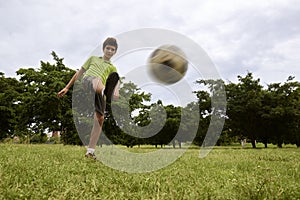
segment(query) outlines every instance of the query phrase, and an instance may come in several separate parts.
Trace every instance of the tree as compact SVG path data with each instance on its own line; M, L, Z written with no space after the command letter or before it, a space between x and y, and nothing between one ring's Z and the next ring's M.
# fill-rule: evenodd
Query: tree
M228 108L227 110L228 122L230 128L235 132L241 134L241 135L250 139L252 144L252 148L256 148L256 140L258 139L261 127L261 121L262 109L261 111L262 103L262 87L259 83L261 79L254 79L252 73L248 73L245 77L239 76L238 77L239 84L235 84L231 83L226 88Z
M265 94L264 99L264 111L263 115L265 131L268 131L267 137L274 143L276 143L281 148L283 143L295 143L298 147L300 143L299 132L300 104L299 95L300 97L300 83L292 80L295 78L290 76L284 84L279 83L275 83L268 85L268 89Z
M197 102L189 102L185 107L181 109L181 119L180 121L181 123L179 127L178 133L175 137L174 139L178 141L180 145L180 142L192 142L197 145L201 145L203 140L209 123L204 122L205 120L200 113L202 111L198 108L201 108ZM202 127L199 126L204 126Z
M0 140L7 137L12 136L15 134L15 127L17 123L16 117L18 113L17 112L16 113L19 102L19 97L21 90L21 88L19 82L14 78L5 78L4 73L0 72L0 117L1 121L0 126Z
M176 138L178 131L181 119L181 107L176 107L172 105L162 106L162 102L158 100L157 104L159 104L163 107L159 107L156 111L157 115L161 118L164 116L164 118L159 120L161 123L159 124L160 130L157 130L153 133L157 133L155 135L147 139L147 144L155 145L157 148L157 145L162 145L160 146L166 145L172 142L177 139L179 143L180 146L181 142L179 137ZM166 115L161 114L162 112L166 112Z
M200 118L198 132L196 139L202 141L197 141L198 144L202 144L204 146L214 146L221 134L226 116L226 102L225 85L222 79L215 80L211 79L209 80L200 80L195 83L202 84L207 87L208 91L199 91L195 92L197 95L200 114Z
M151 100L151 95L144 92L133 83L131 82L123 82L119 91L120 96L118 100L113 102L111 106L112 112L111 114L104 123L104 131L107 138L111 140L115 144L122 144L132 148L135 145L139 145L144 143L143 137L148 134L147 131L151 131L150 129L146 130L144 127L150 124L151 121L150 116L150 110L151 106L145 104Z
M191 105L193 109L196 109L195 105L199 107L199 118L197 134L193 142L195 144L201 146L203 142L209 126L210 121L211 105L211 101L210 94L206 91L198 91L194 92L196 93L198 99L198 103L194 104Z
M76 133L73 121L72 120L72 106L71 90L64 98L60 99L57 98L57 92L66 85L67 81L71 78L74 73L74 70L67 68L63 63L63 58L58 57L55 52L52 52L53 59L55 60L55 64L51 64L48 62L41 61L41 67L36 69L31 68L18 70L17 74L20 78L20 82L23 87L23 91L21 95L19 115L18 118L21 123L18 126L18 131L21 133L25 131L29 131L33 134L40 134L49 131L62 131L62 141L66 143L74 143L74 141L70 141L70 134L72 135ZM65 141L66 137L69 139Z

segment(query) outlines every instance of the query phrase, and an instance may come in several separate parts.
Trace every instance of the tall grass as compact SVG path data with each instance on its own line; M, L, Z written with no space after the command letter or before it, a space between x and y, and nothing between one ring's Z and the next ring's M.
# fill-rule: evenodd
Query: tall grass
M85 148L77 146L49 145L24 145L0 144L0 199L177 199L300 199L300 149L295 148L243 149L237 147L233 148L216 147L203 159L199 158L198 148L190 149L174 163L165 168L154 172L134 174L118 171L105 166L99 161L84 158ZM130 151L141 152L149 151L144 148L135 148Z

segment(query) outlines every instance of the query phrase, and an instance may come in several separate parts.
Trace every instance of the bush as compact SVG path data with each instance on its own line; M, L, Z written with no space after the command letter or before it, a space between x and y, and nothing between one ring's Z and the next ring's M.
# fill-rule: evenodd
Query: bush
M60 144L61 143L60 140L60 136L52 136L54 137L50 137L49 143L54 144Z
M30 143L34 144L45 143L47 140L47 135L42 133L43 134L39 134L33 135L30 139Z

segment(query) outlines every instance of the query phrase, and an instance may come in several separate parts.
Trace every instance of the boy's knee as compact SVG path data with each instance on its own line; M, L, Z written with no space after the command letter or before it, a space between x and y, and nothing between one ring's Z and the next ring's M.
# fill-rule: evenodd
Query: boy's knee
M95 78L93 81L93 87L95 92L101 94L104 87L104 86L100 78Z
M96 113L96 118L97 120L101 125L104 121L104 115L99 114L101 113Z

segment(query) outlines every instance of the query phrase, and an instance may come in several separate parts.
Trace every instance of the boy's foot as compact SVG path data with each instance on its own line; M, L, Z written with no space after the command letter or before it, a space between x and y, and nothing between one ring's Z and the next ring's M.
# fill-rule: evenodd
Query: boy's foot
M85 156L87 158L91 158L95 160L97 159L96 155L93 153L86 153Z
M105 89L104 90L104 94L106 97L106 101L107 103L111 103L112 98L114 90L119 80L119 76L118 73L114 72L112 72L108 77L106 81Z

